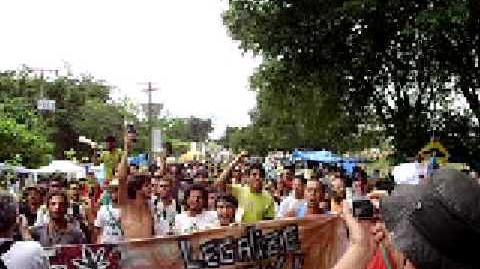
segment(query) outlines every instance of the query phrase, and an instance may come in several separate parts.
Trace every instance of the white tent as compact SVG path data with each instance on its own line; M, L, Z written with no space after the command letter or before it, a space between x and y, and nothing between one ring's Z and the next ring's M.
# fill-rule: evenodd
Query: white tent
M41 168L34 170L38 174L63 173L67 174L68 179L69 178L82 178L86 177L86 172L84 167L78 165L71 161L67 160L54 160L47 166L39 167Z
M419 184L420 178L421 175L425 176L426 172L425 173L426 169L424 165L417 163L403 163L393 168L393 173L394 179L397 184L415 184L413 185Z

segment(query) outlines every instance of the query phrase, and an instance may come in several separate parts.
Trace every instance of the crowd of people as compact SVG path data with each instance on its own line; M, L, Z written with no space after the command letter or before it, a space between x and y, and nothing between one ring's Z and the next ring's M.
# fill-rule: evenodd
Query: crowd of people
M378 176L368 177L364 170L357 169L349 176L342 168L335 166L318 166L314 169L298 169L295 165L283 167L276 180L267 181L263 164L243 153L222 169L212 170L209 164L197 162L167 164L163 157L144 169L128 162L128 155L131 150L134 139L127 134L124 150L117 150L113 143L108 154L107 178L106 182L98 182L94 173L88 173L85 179L67 181L60 176L54 176L25 189L20 200L8 193L0 193L0 231L4 243L0 247L3 268L42 268L48 262L40 255L41 249L60 245L94 243L115 243L130 239L186 234L209 229L286 218L307 218L321 215L330 216L342 216L346 221L350 241L348 249L335 268L367 268L358 266L364 262L366 266L372 263L371 257L365 263L366 249L368 234L360 221L352 217L351 209L345 201L357 197L370 197L377 209L376 215L381 215L383 225L375 225L374 238L384 246L389 246L400 237L412 236L397 226L401 221L394 216L400 212L380 210L380 202L376 199L388 196L392 189L383 187L386 180L379 180ZM457 256L444 258L443 263L421 258L421 254L403 248L407 245L404 237L400 248L388 247L391 254L395 248L405 252L408 262L412 261L419 268L480 268L476 267L445 267L458 259L468 265L470 261L461 252ZM480 197L466 195L471 199L469 208L466 203L454 208L470 219L464 229L473 236L479 236L480 218ZM478 184L473 180L448 172L437 185L438 197L442 193L443 182L451 183L451 177L455 177L473 192L478 194ZM421 212L422 205L414 204L414 208L404 217L421 219L419 226L432 223L414 212ZM446 204L461 199L460 194L446 189L449 194ZM392 257L391 262L399 267L408 264ZM404 231L389 239L387 228L391 231ZM426 200L423 208L432 209L432 199ZM449 231L449 228L437 226L434 232ZM408 192L394 197L407 198L412 192ZM443 252L434 252L435 244L429 250L439 255L447 255ZM452 237L454 241L460 243L463 238ZM420 267L425 263L439 267ZM449 248L440 242L444 250ZM461 236L466 236L460 231L456 231ZM409 208L411 204L406 203L405 208Z

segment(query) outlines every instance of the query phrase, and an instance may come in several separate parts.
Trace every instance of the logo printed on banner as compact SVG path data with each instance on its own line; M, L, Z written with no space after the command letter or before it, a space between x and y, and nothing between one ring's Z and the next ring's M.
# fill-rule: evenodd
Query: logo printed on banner
M50 269L118 269L121 256L118 246L109 244L100 244L98 245L71 245L58 247L49 255Z
M82 257L79 259L74 259L72 263L80 269L107 269L107 268L110 264L104 248L100 248L95 252L90 248L87 246L83 245L82 250Z
M263 235L262 230L258 230L253 226L247 228L247 235L236 239L229 237L221 239L215 239L207 241L200 245L201 259L193 259L193 248L190 240L180 240L179 245L184 263L186 269L214 268L218 268L223 265L232 265L236 263L263 261L270 263L264 268L281 269L287 265L287 257L291 257L292 268L299 269L303 268L303 254L299 253L301 246L299 238L298 227L295 225L290 225L281 230L276 230Z

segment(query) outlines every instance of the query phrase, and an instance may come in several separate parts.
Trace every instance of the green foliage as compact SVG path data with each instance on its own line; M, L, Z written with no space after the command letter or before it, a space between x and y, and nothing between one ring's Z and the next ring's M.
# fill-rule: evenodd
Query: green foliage
M7 162L11 160L15 160L19 158L22 158L23 165L30 167L39 167L37 166L48 164L49 159L53 146L52 144L47 141L46 137L36 133L36 130L29 129L25 124L18 123L14 118L8 117L4 114L0 114L0 160Z
M245 136L253 135L253 140L261 140L262 149L279 147L327 147L334 150L377 145L379 140L388 139L393 144L399 160L414 155L434 134L448 144L449 149L457 152L461 160L471 163L480 152L478 121L480 117L479 79L480 73L478 62L480 8L473 0L425 1L361 0L339 1L267 1L232 0L228 11L224 15L224 21L233 39L240 41L240 48L263 56L264 62L252 78L252 87L257 93L257 104L249 131L239 131L239 137L245 141ZM464 97L468 105L458 109L451 100ZM457 122L460 118L464 128L460 129ZM447 138L455 133L457 141Z
M47 164L51 157L53 146L47 139L50 130L40 116L30 107L26 105L23 98L13 98L9 99L4 99L0 106L0 160L8 163L14 161L16 165L19 165L18 161L21 160L26 167L35 167Z
M91 99L86 101L84 105L79 108L78 112L78 116L72 119L72 126L77 129L78 133L96 141L105 141L106 136L111 135L117 138L117 141L122 141L124 121L124 108L119 105L106 103L102 100L95 99Z
M122 146L125 121L135 123L139 136L134 153L144 153L148 146L148 125L146 121L139 120L137 116L139 109L127 99L115 103L110 100L110 87L103 82L85 74L78 77L68 76L59 76L52 79L41 78L26 66L20 72L10 71L0 72L0 127L2 127L0 139L1 150L0 160L8 160L20 153L25 164L33 167L45 164L50 153L56 158L74 158L73 151L77 158L91 156L92 152L88 145L79 143L79 135L97 142L104 142L107 136L114 136L118 142L118 146ZM211 120L191 117L187 119L168 119L158 118L153 120L152 124L153 128L160 128L164 133L164 140L172 142L175 150L180 153L186 151L189 145L186 141L205 141L212 130ZM46 99L55 100L56 104L55 113L41 113L36 110L36 104L38 99Z
M82 135L99 142L104 141L106 136L113 135L117 137L118 141L123 141L122 134L124 119L134 118L125 106L111 103L109 95L110 87L88 75L83 75L78 77L66 76L53 77L53 79L41 78L25 66L20 72L8 71L0 72L0 103L4 108L4 124L9 124L10 131L22 133L17 144L12 143L4 155L13 156L21 151L25 162L34 167L43 162L37 157L32 160L24 156L23 149L37 156L36 152L42 153L53 150L54 158L65 158L64 154L72 148L84 156L90 156L91 152L87 146L79 143L78 138ZM56 104L55 112L47 113L36 111L36 104L38 99L46 99L55 100ZM20 146L21 142L29 144L34 148ZM12 127L13 119L19 126ZM29 136L28 132L32 132L35 136ZM2 137L2 143L8 141L3 139L8 137ZM46 142L48 147L39 144Z
M180 118L162 118L158 117L152 119L152 128L162 130L163 141L172 143L174 152L178 155L187 151L190 146L190 142L195 142L204 141L208 138L208 134L212 131L211 120L209 119L203 119L191 117L186 119ZM146 120L137 122L138 141L135 146L134 152L138 153L143 152L148 148L148 122Z

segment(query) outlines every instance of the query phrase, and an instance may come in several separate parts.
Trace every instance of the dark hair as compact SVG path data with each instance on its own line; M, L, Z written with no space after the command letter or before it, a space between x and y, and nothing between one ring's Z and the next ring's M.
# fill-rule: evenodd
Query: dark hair
M322 181L312 178L310 179L308 179L307 182L318 182L320 186L322 193L325 193L326 186L325 185Z
M47 206L49 206L50 202L51 199L56 196L60 196L64 199L67 209L69 205L69 200L67 195L66 192L62 191L52 191L54 192L49 192L47 198Z
M214 193L219 193L219 191L215 188L211 187L207 187L206 190L207 194Z
M264 168L261 163L253 163L252 165L251 163L249 170L249 174L250 174L252 170L256 169L259 170L261 178L265 178L265 172Z
M172 177L169 175L157 175L159 176L154 176L153 179L157 182L161 181L165 181L169 182L170 185L172 185Z
M307 182L308 181L307 178L306 178L302 175L298 175L293 179L300 179L303 185L304 183L304 186Z
M286 171L294 172L295 171L295 167L291 165L287 166L285 166L284 169Z
M116 142L116 138L115 137L110 135L111 136L107 136L106 138L106 142Z
M77 185L75 186L79 186L80 184L80 182L78 181L70 181L72 182L68 182L68 188L72 188L70 187Z
M208 178L208 170L205 168L203 167L199 169L196 172L195 178L196 177Z
M222 193L218 198L217 198L215 206L217 207L219 201L221 201L232 204L235 207L233 208L238 208L238 200L234 196Z
M17 209L18 205L14 197L14 196L7 192L2 191L1 193L0 191L0 230L1 232L5 232L9 230L12 226L16 224L17 214Z
M59 175L55 176L51 178L50 179L48 183L48 186L52 186L53 185L52 183L54 182L58 182L58 185L63 188L64 188L66 184L64 178L61 176L57 176Z
M193 185L189 186L185 192L185 200L186 200L190 197L190 193L193 191L200 191L202 192L202 196L204 200L206 200L207 192L204 186L199 184L191 184Z
M367 181L366 173L362 172L359 172L358 177L353 177L352 180L353 182L358 181L362 182L360 183L362 184L366 184L364 185L368 184L368 179Z
M39 188L35 186L30 186L26 188L26 193L28 197L29 193L33 192L37 192L37 193L41 194L41 192L40 188Z

